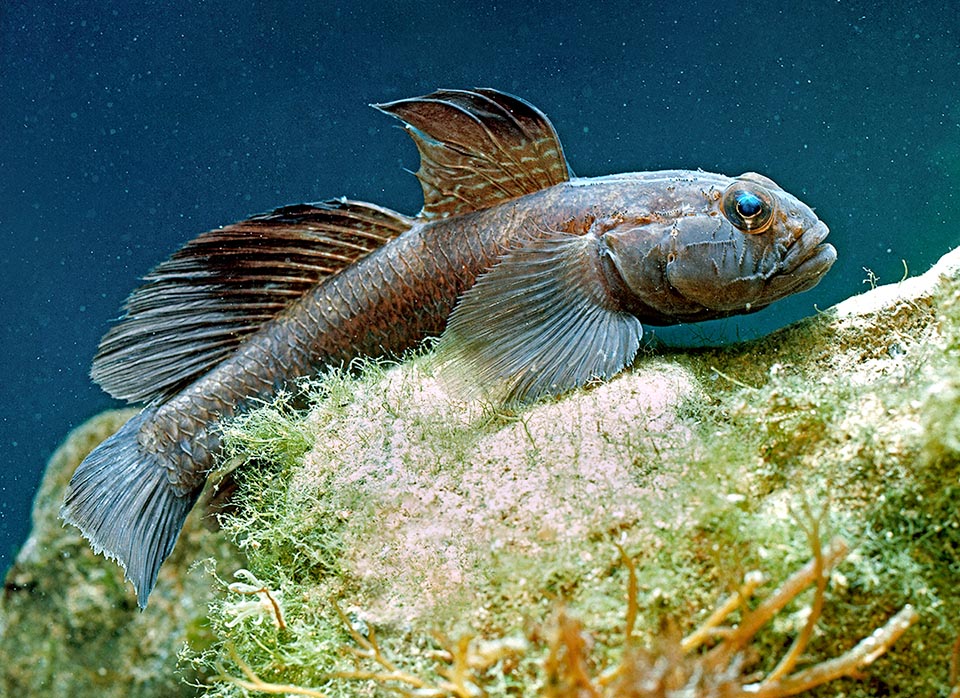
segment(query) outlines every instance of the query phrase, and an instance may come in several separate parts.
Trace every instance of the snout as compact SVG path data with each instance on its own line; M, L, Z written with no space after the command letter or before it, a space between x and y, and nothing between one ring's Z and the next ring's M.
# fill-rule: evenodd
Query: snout
M838 258L836 250L831 244L824 242L829 233L828 227L818 220L818 224L806 230L789 248L777 272L769 277L767 293L772 296L770 302L791 294L807 290L815 286Z
M806 229L802 234L788 249L779 267L778 271L782 273L793 273L812 259L820 259L827 264L820 273L821 275L832 265L836 258L836 252L832 245L823 243L829 233L829 229L822 221L818 221L816 225Z

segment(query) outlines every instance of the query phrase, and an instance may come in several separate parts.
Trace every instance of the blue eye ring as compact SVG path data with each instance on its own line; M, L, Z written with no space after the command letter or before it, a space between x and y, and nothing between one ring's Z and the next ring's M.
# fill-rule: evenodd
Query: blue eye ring
M774 221L775 204L771 193L763 187L755 183L741 180L730 185L723 194L721 208L726 218L740 231L750 234L759 234L766 231Z

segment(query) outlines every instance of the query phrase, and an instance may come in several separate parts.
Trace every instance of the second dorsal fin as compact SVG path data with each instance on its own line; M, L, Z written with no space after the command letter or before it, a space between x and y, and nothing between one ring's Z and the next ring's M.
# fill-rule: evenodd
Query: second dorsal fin
M335 274L407 230L411 220L386 208L345 200L334 200L321 203L289 206L201 234L148 274L143 285L126 300L124 318L103 337L91 371L92 378L114 397L139 402L173 394L230 354L243 340L325 278Z
M570 174L558 136L548 118L535 107L522 99L491 89L480 88L473 90L439 90L426 96L373 105L378 109L402 120L418 148L422 162L416 176L421 180L425 201L421 215L429 218L457 215L481 209L549 187L570 179Z

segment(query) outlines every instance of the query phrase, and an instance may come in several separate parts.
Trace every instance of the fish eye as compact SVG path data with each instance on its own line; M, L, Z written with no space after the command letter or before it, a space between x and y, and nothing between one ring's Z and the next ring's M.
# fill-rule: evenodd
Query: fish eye
M753 218L761 212L762 208L762 202L756 195L751 192L741 192L735 198L737 211L740 216L746 219Z
M765 188L752 182L736 181L727 188L722 197L722 209L724 214L733 225L743 232L751 234L759 234L768 229L773 220L773 214L775 209L773 197Z

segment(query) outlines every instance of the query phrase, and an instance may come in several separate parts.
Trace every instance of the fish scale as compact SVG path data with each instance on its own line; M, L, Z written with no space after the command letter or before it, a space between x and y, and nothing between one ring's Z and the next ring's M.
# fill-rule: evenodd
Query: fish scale
M635 358L644 324L674 324L754 312L787 295L813 287L834 262L837 252L824 241L828 230L811 209L764 176L750 172L735 178L699 171L674 170L573 179L554 128L540 111L521 99L491 89L445 90L376 107L401 120L420 151L424 208L413 219L375 205L343 199L289 206L198 236L149 274L125 304L126 316L103 337L91 374L111 395L147 405L81 463L68 486L60 516L80 529L95 550L120 562L143 607L216 458L221 423L300 378L363 356L397 355L428 337L440 335L433 360L453 398L525 403L615 375Z

